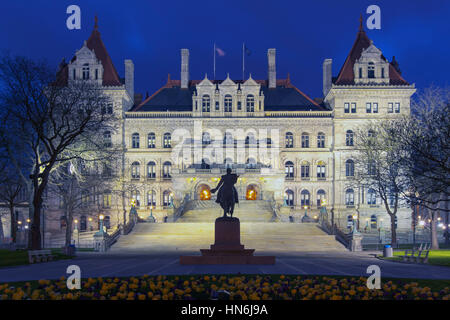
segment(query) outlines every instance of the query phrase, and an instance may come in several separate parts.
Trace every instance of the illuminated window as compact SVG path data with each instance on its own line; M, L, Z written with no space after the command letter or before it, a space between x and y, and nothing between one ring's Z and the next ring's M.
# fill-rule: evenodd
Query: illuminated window
M163 144L164 148L171 148L171 134L169 133L165 133L163 137Z
M291 132L287 132L286 135L286 148L293 148L294 144L294 140L293 135Z
M303 190L301 193L301 204L302 208L304 206L309 206L310 204L310 194L308 190Z
M155 133L152 132L148 134L148 148L155 148L155 142L156 138Z

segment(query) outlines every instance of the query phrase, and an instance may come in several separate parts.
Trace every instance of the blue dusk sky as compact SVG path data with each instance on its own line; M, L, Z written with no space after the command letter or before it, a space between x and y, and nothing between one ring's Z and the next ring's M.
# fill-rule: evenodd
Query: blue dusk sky
M251 55L246 58L246 78L251 72L254 79L267 79L267 48L277 48L277 78L284 78L290 73L291 81L301 90L313 98L322 96L322 61L326 58L333 58L333 76L337 75L354 41L358 30L360 13L367 20L366 7L375 4L381 8L381 30L366 30L367 34L390 61L394 55L401 67L403 78L421 88L433 85L444 86L449 84L448 76L450 69L450 0L346 1L327 0L317 1L208 0L134 1L88 0L33 0L2 1L0 13L0 50L39 59L43 58L56 67L63 57L69 60L89 36L94 26L94 16L98 15L101 36L120 76L124 76L124 59L133 59L135 66L135 92L151 94L165 83L169 72L173 79L179 79L180 69L180 48L190 48L190 79L202 79L206 72L211 79L213 75L213 42L225 52L225 56L216 58L216 79L224 79L228 72L233 79L242 79L242 42L251 50ZM81 8L81 30L68 30L66 26L66 8L74 3Z

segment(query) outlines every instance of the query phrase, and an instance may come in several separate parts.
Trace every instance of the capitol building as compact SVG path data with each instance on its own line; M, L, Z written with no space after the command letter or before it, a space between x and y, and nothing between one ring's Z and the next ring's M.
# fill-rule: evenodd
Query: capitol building
M100 194L92 195L92 201L96 201L108 227L112 228L123 222L123 208L135 207L139 216L145 220L151 213L157 223L172 222L174 216L182 216L187 210L196 215L196 208L212 208L220 214L219 205L214 202L216 194L210 193L229 166L240 177L236 185L239 196L239 218L245 216L246 209L251 210L271 211L280 220L300 222L305 213L313 219L326 211L326 218L345 230L352 225L353 215L358 214L360 228L378 229L381 225L389 230L390 221L383 204L373 189L353 185L356 129L368 121L389 119L410 114L410 97L415 93L415 86L404 79L395 60L390 62L367 36L361 24L346 60L335 62L342 66L337 76L332 74L332 59L323 60L323 96L318 98L310 97L290 80L289 74L284 78L277 76L276 62L277 54L275 47L267 50L267 79L254 79L251 75L245 80L227 79L217 80L205 75L203 79L190 79L189 49L181 49L181 71L178 79L169 76L159 90L146 97L134 92L134 63L125 59L125 76L120 78L102 40L96 23L91 35L68 63L60 66L59 72L67 82L83 79L97 81L112 101L107 111L120 117L120 128L115 132L105 132L103 138L125 148L121 163L114 167L112 176L105 179L105 187ZM63 214L56 204L49 203L46 207L46 231L58 233L63 229ZM80 212L76 218L82 231L97 223L97 212ZM410 228L411 208L404 206L398 212L397 227L405 230ZM128 186L124 206L121 196L113 190L118 179ZM198 210L197 219L202 220L202 210Z

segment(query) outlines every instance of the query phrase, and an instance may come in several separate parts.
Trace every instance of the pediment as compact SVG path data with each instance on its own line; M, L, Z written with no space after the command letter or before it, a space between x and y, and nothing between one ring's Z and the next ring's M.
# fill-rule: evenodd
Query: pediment
M248 78L243 84L243 86L260 86L251 76L250 74L249 80Z
M95 53L88 48L85 43L82 48L77 51L76 54L77 60L85 60L96 59Z
M229 75L227 75L227 78L219 85L224 86L236 86L236 83L232 81L229 77Z
M373 61L374 60L379 61L383 61L382 56L382 51L376 47L372 42L371 44L368 48L364 49L359 60L361 62Z
M201 82L197 84L197 87L213 87L214 85L207 77L207 75L205 75L205 77Z

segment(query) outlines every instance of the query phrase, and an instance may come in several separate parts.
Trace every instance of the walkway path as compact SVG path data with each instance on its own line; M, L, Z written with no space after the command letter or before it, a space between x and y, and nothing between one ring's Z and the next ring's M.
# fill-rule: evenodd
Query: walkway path
M78 257L72 260L63 260L39 264L4 268L0 268L0 283L7 282L43 279L56 279L66 275L67 266L74 264L81 267L81 277L101 277L150 275L215 274L278 274L367 276L367 267L374 264L380 266L382 277L425 279L450 279L450 268L446 267L412 264L406 264L379 260L373 256L374 252L353 253L349 252L293 253L267 252L260 252L256 254L273 254L277 256L276 264L271 266L253 265L235 265L183 266L179 264L179 256L186 254L199 254L198 250L174 253L152 252L127 254L99 253L80 253Z

